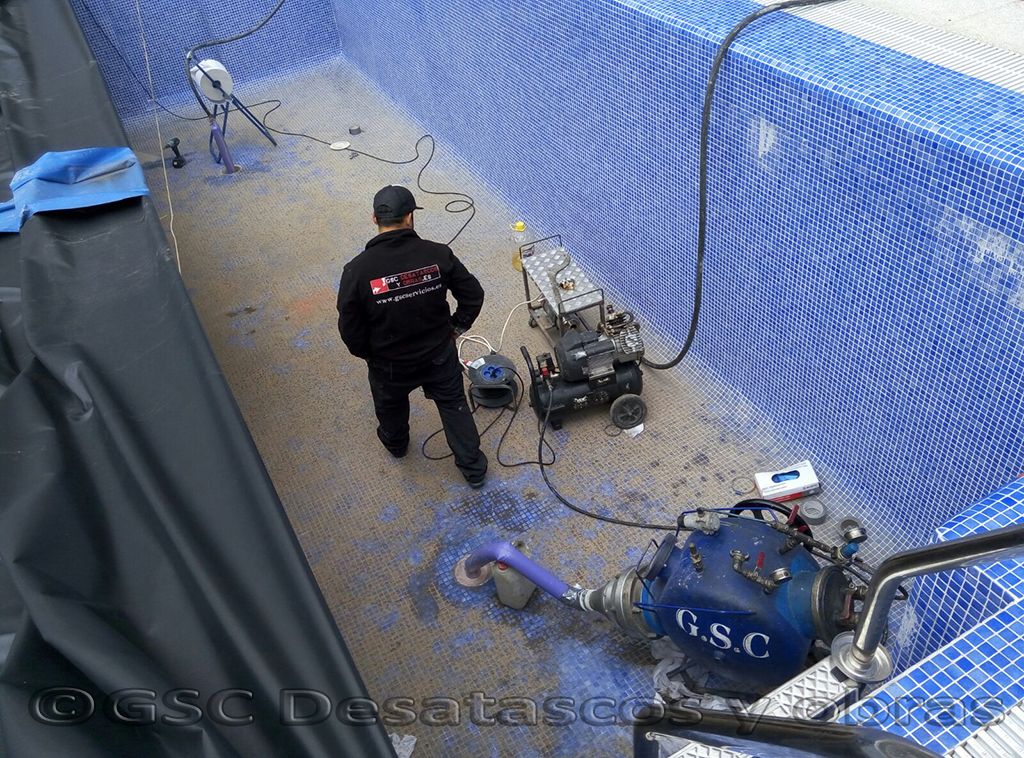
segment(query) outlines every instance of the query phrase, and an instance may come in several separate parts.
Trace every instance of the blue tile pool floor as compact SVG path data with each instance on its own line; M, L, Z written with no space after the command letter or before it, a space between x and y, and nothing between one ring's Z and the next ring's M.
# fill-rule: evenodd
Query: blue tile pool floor
M216 172L206 152L205 128L163 118L162 138L181 137L189 164L168 174L183 277L328 603L374 699L412 698L420 720L390 729L418 737L418 756L607 756L629 754L629 729L619 724L588 726L578 717L587 699L650 696L653 661L644 646L619 636L602 620L568 612L550 598L538 597L522 612L498 606L490 586L473 591L455 585L453 563L473 547L492 539L524 536L535 557L569 581L595 587L638 560L651 534L577 517L550 498L534 467L504 469L494 464L496 432L484 438L493 478L482 492L464 486L450 461L432 462L416 453L394 461L377 445L363 366L343 349L336 331L335 296L341 268L373 234L368 203L374 191L386 183L414 184L417 166L392 167L287 136L274 149L246 125L232 124L227 132L242 172L230 178ZM604 412L573 418L553 439L559 458L552 475L568 496L616 516L673 522L675 513L695 504L728 505L752 490L751 472L786 465L806 456L777 439L771 426L737 399L688 368L673 374L647 372L644 395L652 411L647 430L637 439L607 436ZM288 100L270 124L340 140L352 123L363 127L353 146L386 157L410 158L419 128L340 61L332 65L256 86L239 83L237 93L249 103L280 95ZM495 338L510 308L522 300L521 277L512 267L508 226L516 212L468 172L442 145L424 180L431 189L459 188L477 197L478 216L453 247L489 293L477 331ZM570 698L576 719L564 725L512 723L474 724L464 702L476 692L495 698ZM426 237L448 240L462 220L442 213L444 199L422 195L417 229ZM527 410L510 432L502 457L518 461L536 454L535 422ZM819 471L828 488L822 499L836 520L856 510L857 498L837 486L824 465ZM433 406L414 394L411 431L416 445L439 426ZM506 352L516 357L519 344L542 349L542 337L515 318L506 338ZM130 128L133 147L146 161L160 152L151 121ZM158 162L149 163L148 180L169 223ZM432 718L423 716L426 698L448 698L460 705L457 725L449 702L439 700ZM528 710L505 714L505 722L530 722Z

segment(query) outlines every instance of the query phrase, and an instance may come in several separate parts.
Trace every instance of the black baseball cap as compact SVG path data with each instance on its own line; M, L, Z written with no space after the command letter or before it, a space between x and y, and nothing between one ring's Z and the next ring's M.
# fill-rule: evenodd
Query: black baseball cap
M415 198L409 189L400 185L388 185L377 192L373 200L374 213L379 221L391 221L400 219L415 210L423 209L416 204Z

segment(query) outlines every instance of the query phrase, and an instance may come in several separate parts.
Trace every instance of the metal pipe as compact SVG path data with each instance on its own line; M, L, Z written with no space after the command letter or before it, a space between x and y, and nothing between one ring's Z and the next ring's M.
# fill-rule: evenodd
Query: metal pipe
M769 755L776 758L940 758L937 754L904 738L878 729L834 723L767 716L756 713L705 710L674 705L634 715L634 758L657 758L661 753L656 736L668 736L715 748L755 755Z
M222 162L225 167L225 173L230 174L234 173L236 169L232 156L219 126L215 120L211 120L210 122L213 139L217 146Z
M897 589L901 583L913 577L955 570L979 564L990 563L1024 555L1024 523L920 548L891 556L881 564L871 580L855 632L841 634L833 644L833 660L843 673L860 682L880 681L888 677L892 670L891 659L880 643Z
M459 560L454 569L455 581L463 586L472 587L479 586L490 580L492 563L499 562L510 567L564 604L576 609L603 615L632 637L646 639L659 636L648 628L637 606L640 601L643 584L634 568L627 569L598 589L590 589L569 585L521 553L512 542L505 541L487 544Z

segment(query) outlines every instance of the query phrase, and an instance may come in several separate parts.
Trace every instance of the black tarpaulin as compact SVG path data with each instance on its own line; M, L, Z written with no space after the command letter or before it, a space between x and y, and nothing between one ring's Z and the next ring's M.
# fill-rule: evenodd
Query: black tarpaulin
M151 200L145 197L87 209L36 214L16 234L0 235L0 653L14 631L13 643L0 672L0 731L8 758L131 756L250 756L393 756L383 727L351 725L333 715L317 724L284 727L280 722L281 689L318 690L334 704L367 694L326 606L187 296ZM66 0L0 0L0 186L6 186L13 169L30 164L47 151L125 145L125 137L70 7ZM29 715L34 695L53 687L76 687L92 695L96 713L76 726L48 726ZM185 698L204 714L190 726L161 723L162 714L188 721L194 710L169 710L162 701L181 688L199 693ZM105 696L129 688L144 693L116 712L104 713ZM238 689L221 709L230 717L253 716L251 725L220 725L216 693ZM80 702L37 699L43 706L74 713ZM146 703L155 706L156 724L149 725Z

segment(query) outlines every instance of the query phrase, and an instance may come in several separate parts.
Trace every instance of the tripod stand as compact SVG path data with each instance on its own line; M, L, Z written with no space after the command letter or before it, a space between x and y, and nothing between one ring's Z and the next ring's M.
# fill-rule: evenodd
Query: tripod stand
M228 115L232 108L242 114L272 145L277 146L277 142L270 132L245 104L232 93L233 85L230 75L217 61L205 60L200 63L194 63L191 69L194 75L197 71L201 76L197 83L202 91L214 104L210 118L211 128L208 149L215 162L224 165L226 173L233 173L237 169L232 160L225 138L227 127ZM223 117L221 123L217 121L219 115Z

